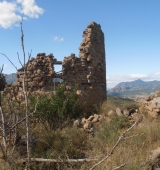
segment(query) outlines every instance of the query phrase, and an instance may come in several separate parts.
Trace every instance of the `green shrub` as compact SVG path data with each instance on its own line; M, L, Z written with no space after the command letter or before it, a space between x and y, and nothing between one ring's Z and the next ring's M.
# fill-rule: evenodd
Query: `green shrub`
M79 117L79 116L83 109L81 108L83 107L78 104L78 96L76 93L76 88L73 89L69 94L65 94L65 85L60 85L56 90L56 94L53 94L53 93L49 96L45 95L41 96L40 100L37 106L37 110L35 114L35 116L40 118L43 122L46 122L47 121L49 125L51 130L58 128L62 123L68 119L76 118ZM30 101L32 111L33 110L37 100L37 96L33 95L29 97Z

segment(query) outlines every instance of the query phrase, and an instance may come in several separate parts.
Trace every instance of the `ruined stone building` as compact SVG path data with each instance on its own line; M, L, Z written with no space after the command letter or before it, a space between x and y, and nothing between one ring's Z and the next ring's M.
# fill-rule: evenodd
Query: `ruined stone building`
M77 94L81 95L81 100L89 104L99 104L105 100L106 96L106 66L105 55L104 36L100 25L92 21L88 26L83 32L83 39L80 45L79 50L79 57L76 57L74 53L69 56L64 58L63 62L58 61L54 58L53 54L48 55L47 57L45 53L39 53L36 58L31 58L31 60L26 64L27 68L27 79L26 81L28 85L28 89L32 91L40 90L43 91L53 91L53 78L62 78L66 85L66 93L70 91L77 84ZM18 70L17 77L17 81L16 83L20 91L22 87L23 76L24 76L23 68ZM62 64L62 71L59 75L55 72L54 67L55 64Z
M81 43L79 48L80 52L79 53L79 57L74 57L76 56L72 53L69 57L65 57L63 62L62 65L62 74L63 79L68 85L72 87L76 84L78 84L78 92L86 103L98 104L105 100L106 96L106 67L105 54L104 39L104 35L101 29L100 25L94 22L91 22L88 26L83 32L83 38L82 43Z

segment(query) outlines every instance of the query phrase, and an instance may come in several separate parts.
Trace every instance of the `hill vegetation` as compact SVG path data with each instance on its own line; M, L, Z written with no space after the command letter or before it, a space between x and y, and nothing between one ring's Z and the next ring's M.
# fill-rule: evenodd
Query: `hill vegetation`
M107 92L109 96L127 96L144 95L148 95L153 92L157 92L155 91L160 90L160 81L153 80L155 81L150 81L146 82L139 79L134 81L128 82L123 82L118 84L118 85L111 89Z
M104 118L102 122L94 124L94 136L80 128L73 127L73 120L82 118L85 114L82 107L78 106L76 101L78 100L77 96L74 92L69 96L64 95L64 89L62 85L57 90L56 96L34 95L30 96L29 108L31 113L33 113L34 107L34 102L39 100L36 111L33 116L30 117L31 156L34 158L38 158L62 160L66 159L96 159L98 160L87 162L59 162L55 163L47 162L48 163L34 162L31 163L31 168L36 170L41 169L59 170L64 169L69 170L90 169L97 162L105 157L110 152L122 133L128 129L131 125L127 118L124 116L113 116L110 121L108 117L108 113L111 109L115 109L118 107L122 109L139 108L140 104L132 100L118 97L109 97L102 105L100 109L94 109L89 115L94 115L95 113L103 115ZM108 159L96 167L97 170L108 169L113 169L122 165L125 165L120 169L129 170L146 169L152 167L150 160L151 152L159 146L160 137L159 134L160 129L159 125L160 121L159 118L153 120L149 118L144 109L143 113L144 117L143 121L131 130L124 136L124 140L122 140ZM7 163L3 162L4 166L10 169L25 169L25 164L18 161L26 157L26 148L25 127L24 129L25 122L23 122L17 126L16 146L11 142L7 150L8 156L5 160L1 151L0 153L2 162L4 159ZM24 114L24 102L19 102L13 99L12 108L12 113L18 114L20 119ZM5 104L4 111L9 113L9 106ZM7 98L3 98L3 102L7 103ZM8 120L8 113L6 118ZM14 147L14 153L13 150L13 145Z

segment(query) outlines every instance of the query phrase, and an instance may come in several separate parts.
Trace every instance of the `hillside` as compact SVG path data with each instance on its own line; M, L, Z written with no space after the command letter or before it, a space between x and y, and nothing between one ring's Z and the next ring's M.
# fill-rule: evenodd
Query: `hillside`
M7 84L9 84L15 82L16 82L16 73L12 73L10 74L4 74Z
M109 90L108 91L108 95L111 96L123 96L138 95L142 95L149 94L153 92L155 92L160 89L160 81L154 80L155 81L150 81L146 82L139 79L134 81L128 82L122 82L118 84L118 85L113 88Z

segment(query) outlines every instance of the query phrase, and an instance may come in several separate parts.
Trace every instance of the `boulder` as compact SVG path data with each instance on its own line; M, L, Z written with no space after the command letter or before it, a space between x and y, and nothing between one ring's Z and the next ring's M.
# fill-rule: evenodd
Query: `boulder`
M86 118L82 118L81 123L83 126L88 120Z
M99 115L98 114L94 114L94 120L93 118L92 123L98 122L99 120Z
M123 115L127 117L130 115L128 110L125 109L123 112Z
M83 127L85 131L87 131L92 127L92 123L90 121L86 121L88 122L84 123Z
M108 112L108 116L111 117L116 115L116 112L113 110L111 110Z
M79 119L78 119L73 122L73 126L78 128L79 126L80 128L80 124L81 124Z
M156 111L148 111L148 115L153 118L157 118L158 114Z
M131 115L131 116L134 121L139 123L142 122L143 118L143 117L140 113L136 113L136 112Z
M122 116L123 115L122 112L120 108L116 108L116 112L117 116Z
M88 118L88 121L92 121L95 117L92 115Z

